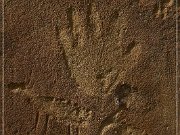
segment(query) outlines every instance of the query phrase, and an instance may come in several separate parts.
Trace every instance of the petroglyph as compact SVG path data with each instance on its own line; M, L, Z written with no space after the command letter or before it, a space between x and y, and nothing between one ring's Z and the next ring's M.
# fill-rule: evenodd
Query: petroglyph
M121 53L121 59L126 62L123 63L124 69L121 70L127 70L127 68L133 67L132 65L136 64L141 53L141 46L136 44L133 42L128 46L124 53L122 47L122 42L124 31L125 26L126 28L126 18L117 10L112 13L115 18L111 19L110 23L114 27L110 28L114 31L113 32L119 39L115 38L111 40L111 43L103 43L101 35L104 31L100 15L98 11L98 8L95 3L87 3L87 12L80 11L76 10L72 5L67 10L67 20L68 24L67 28L65 28L55 33L59 33L59 41L63 48L69 68L71 71L71 77L74 78L79 86L79 90L89 95L94 96L99 96L103 92L108 91L113 83L109 82L109 78L116 78L117 78L116 82L123 73L124 75L126 71L121 71L114 70L108 75L104 78L100 79L97 78L98 71L95 69L102 70L106 69L107 62L113 62L112 60L107 60L102 57L107 53L108 57L110 55L113 56L118 59ZM116 45L117 54L110 50L115 48L110 48L109 44L111 44L114 42L118 45ZM93 36L90 38L94 38L96 42L92 42L92 39L89 38L90 33L93 33ZM105 81L105 85L102 87L102 81ZM125 52L127 55L124 57L122 56ZM118 67L118 63L112 63ZM95 54L91 52L98 52ZM110 81L115 81L114 79ZM115 75L115 77L111 76Z
M92 117L92 111L89 110L84 107L78 106L78 104L71 101L66 100L61 98L50 97L46 96L39 96L38 94L34 94L34 92L30 90L25 89L23 90L19 88L11 91L16 94L21 94L21 95L32 99L30 100L39 106L41 106L40 111L52 116L56 118L56 120L60 122L61 121L65 122L68 126L70 123L73 124L77 125L82 124L88 124L88 122ZM39 118L39 113L38 116ZM38 119L37 121L39 121Z
M42 135L46 135L48 124L49 119L51 116L55 118L58 122L62 122L63 121L65 125L69 126L69 135L79 135L83 134L84 128L87 128L92 117L92 111L89 110L84 107L78 106L78 104L72 101L63 99L64 98L58 98L47 96L40 96L39 94L35 94L32 90L28 89L24 89L18 88L17 89L13 89L12 92L15 94L19 94L26 97L31 99L31 100L35 105L40 106L39 111L36 116L35 127L33 130L35 130L36 134Z
M109 94L115 94L115 100L119 107L117 111L114 112L103 121L104 124L101 125L99 133L106 134L106 132L110 132L111 128L115 129L113 125L119 126L119 124L114 123L114 119L121 111L126 109L129 105L128 98L131 88L128 86L120 84L124 78L127 70L132 68L138 61L141 54L141 47L134 39L123 51L122 38L123 40L124 29L127 25L126 18L117 10L112 13L114 17L110 19L110 23L113 29L111 34L115 33L118 37L113 39L106 43L102 42L103 25L99 14L98 9L94 3L88 4L88 10L87 15L82 15L84 14L80 11L71 6L67 9L67 20L68 24L67 28L59 31L58 26L55 27L55 31L58 41L59 47L62 51L66 66L70 71L71 77L75 79L79 87L79 90L88 95L93 96L101 96L105 99ZM53 116L57 121L65 123L70 128L69 133L71 135L77 135L81 134L81 128L88 127L89 123L93 116L92 111L73 102L65 99L45 96L38 95L33 90L20 87L12 87L12 92L30 98L33 103L40 107L39 112L47 115L43 116L45 121L46 121L42 127L43 127L42 131L35 131L39 133L46 134L48 125L49 116ZM102 58L106 53L108 58L114 57L116 60L121 59L121 61L114 61L112 59L108 60ZM94 35L90 38L95 38L94 42L89 38L88 34L89 30ZM38 123L43 123L37 118L36 130L39 125ZM109 61L114 63L111 64L113 68L107 67ZM111 47L112 42L115 43L115 47ZM117 133L124 132L120 129ZM117 50L117 53L115 53L111 50ZM39 113L37 117L42 117ZM99 71L103 73L98 74Z
M176 11L176 4L175 0L103 0L68 0L42 1L37 0L33 1L12 1L7 0L5 3L6 13L5 22L6 30L4 34L5 45L5 81L5 132L8 134L19 135L17 134L28 135L90 135L126 135L130 134L134 135L149 134L170 135L175 133L174 97L175 93L173 88L175 83L174 79L176 63L171 59L175 59L175 49L173 45L175 41L175 14L180 13L179 4Z
M103 94L102 99L111 94L115 94L115 99L114 99L119 106L119 109L108 116L108 118L104 120L105 125L103 124L100 129L100 133L105 131L108 124L113 124L114 118L119 112L128 108L128 98L131 88L132 87L120 84L124 77L128 69L132 68L137 62L141 53L141 46L133 40L123 51L122 41L125 28L127 24L126 19L119 10L115 10L112 14L114 18L111 18L109 23L112 27L112 32L111 34L115 33L118 38L111 39L107 44L101 42L101 35L103 32L103 27L99 12L97 7L94 2L87 5L88 9L86 15L81 11L78 10L71 6L67 9L67 20L68 24L66 29L60 30L59 31L58 26L55 27L55 31L57 38L59 46L62 51L66 66L71 71L70 74L72 78L75 78L80 90L86 94L92 96L100 96ZM79 134L79 126L81 125L87 126L92 117L92 112L86 108L79 106L75 103L71 101L59 98L44 96L37 94L32 90L19 87L14 87L12 91L17 94L30 98L33 103L38 105L42 114L43 112L49 116L55 117L57 121L62 121L70 127L70 134ZM112 59L108 61L102 57L106 53L111 56L121 60L121 64L123 64L123 68L119 68L119 61L113 63L112 67L117 66L116 69L107 67L106 66L109 61L113 62ZM92 42L88 35L89 30L94 35L90 38L95 38L97 42ZM112 40L116 43L115 48L111 48L108 44L112 44ZM110 50L114 49L118 50L117 54ZM41 131L44 133L46 132L45 128ZM105 122L110 120L111 118L111 123ZM99 53L92 54L94 51ZM103 72L99 75L98 71ZM45 123L43 127L47 127ZM108 129L109 132L109 126Z

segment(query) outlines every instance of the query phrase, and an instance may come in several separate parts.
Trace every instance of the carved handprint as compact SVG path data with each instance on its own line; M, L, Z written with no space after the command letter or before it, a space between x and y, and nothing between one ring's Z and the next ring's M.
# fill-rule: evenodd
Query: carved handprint
M96 6L94 3L88 5L88 11L86 15L83 12L76 9L71 6L67 11L68 24L67 28L60 30L58 39L62 49L66 57L68 65L71 71L72 77L75 79L79 86L79 90L85 94L92 96L102 96L105 101L107 96L113 93L116 89L120 82L123 82L127 71L134 67L138 61L141 53L141 46L134 40L126 46L123 45L123 38L128 26L127 19L128 17L118 10L112 12L112 14L108 23L110 27L104 28L100 15ZM84 129L89 128L88 124L92 116L92 112L83 108L84 107L75 106L63 99L56 99L54 96L46 101L48 97L44 97L35 94L35 92L28 89L22 91L15 88L14 93L21 93L26 96L31 98L35 104L41 105L43 113L43 117L40 113L40 119L44 119L46 121L43 127L47 128L48 123L49 115L56 117L58 121L65 121L65 123L70 124L70 134L76 134L76 132L80 132ZM101 130L105 134L114 129L113 126L104 125ZM82 126L82 130L79 130L79 125ZM42 123L41 120L36 123ZM110 125L113 125L114 120ZM123 101L126 99L122 97ZM44 129L41 131L46 132ZM106 39L103 37L107 37ZM118 99L119 101L122 99Z
M59 35L60 42L64 49L71 72L73 77L79 85L79 89L85 93L91 96L98 96L103 94L101 93L106 93L107 91L111 91L109 87L113 87L112 82L116 85L120 78L123 78L127 70L132 67L136 63L141 52L140 46L134 41L127 46L123 48L123 36L126 31L127 23L127 17L123 16L123 11L122 13L117 10L112 13L113 18L110 18L108 23L109 25L108 29L104 29L102 20L95 4L92 3L87 6L87 14L70 7L67 12L68 24L67 28L60 30ZM107 36L107 39L103 39L102 36ZM99 73L103 75L99 79Z

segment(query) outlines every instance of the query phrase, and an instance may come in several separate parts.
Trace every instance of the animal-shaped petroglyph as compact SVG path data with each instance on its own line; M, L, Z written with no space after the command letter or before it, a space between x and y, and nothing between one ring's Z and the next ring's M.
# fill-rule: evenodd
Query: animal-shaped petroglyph
M41 96L37 94L35 94L32 90L28 89L24 89L18 88L17 89L13 89L12 92L16 94L19 94L28 98L30 98L33 103L40 107L39 111L37 115L36 129L38 133L36 134L42 134L44 135L47 130L48 122L50 118L50 117L54 117L58 122L62 122L68 126L70 127L70 135L79 135L78 132L81 132L77 129L84 127L85 128L88 126L89 122L89 121L92 117L92 111L89 110L84 107L78 106L78 104L71 101L60 98L51 97L45 96ZM40 129L38 128L39 126L40 128Z

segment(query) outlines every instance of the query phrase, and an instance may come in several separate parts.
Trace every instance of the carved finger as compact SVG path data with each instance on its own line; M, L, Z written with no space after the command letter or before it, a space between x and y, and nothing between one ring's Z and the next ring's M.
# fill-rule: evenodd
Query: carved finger
M79 46L82 47L85 45L86 38L86 34L84 22L85 18L82 13L82 12L76 10L76 11L73 12L73 17L72 15L73 22L72 31L74 46L77 47Z
M89 24L87 25L91 25L88 27L95 27L93 28L94 34L97 38L98 37L101 36L102 32L102 22L100 18L100 15L95 4L96 3L92 3L88 5L88 15L87 13L88 18L86 19L90 20L88 22Z
M73 42L72 35L70 35L68 30L62 30L60 33L60 40L63 45L63 47L65 51L66 54L69 55L70 55L71 52L73 48Z
M141 54L142 53L141 46L140 44L135 41L132 41L126 48L126 49L123 53L123 54L125 57L124 68L127 69L131 69L136 65L137 65L138 62Z

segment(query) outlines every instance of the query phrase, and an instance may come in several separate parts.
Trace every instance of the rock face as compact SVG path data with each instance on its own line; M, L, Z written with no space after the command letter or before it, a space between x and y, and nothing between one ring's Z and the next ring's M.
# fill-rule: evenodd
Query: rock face
M5 88L5 134L8 135L176 135L176 100L175 96L176 82L176 35L175 31L176 27L175 23L176 13L174 0L95 0L12 0L14 1L9 0L5 2Z

